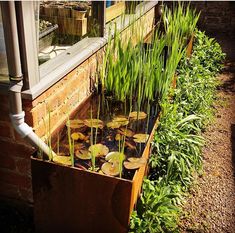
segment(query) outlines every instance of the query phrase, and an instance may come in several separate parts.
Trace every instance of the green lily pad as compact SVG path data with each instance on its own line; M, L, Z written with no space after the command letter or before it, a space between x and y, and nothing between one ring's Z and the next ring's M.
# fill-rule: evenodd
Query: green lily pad
M74 129L79 129L84 127L85 125L83 120L75 119L73 120L69 120L66 124L66 126L71 128Z
M106 124L108 128L116 129L121 127L121 124L117 122L113 121L112 121L110 122L109 122Z
M113 163L114 162L119 162L121 159L121 161L125 160L125 156L126 157L123 153L116 151L112 152L110 152L106 155L105 159L108 161Z
M140 143L144 143L148 140L149 136L149 134L135 134L133 137L135 142Z
M120 171L119 170L119 163L111 163L107 162L103 164L101 168L102 172L107 175L114 176L115 176L119 175Z
M71 166L72 165L71 160L72 159L68 156L55 155L54 157L53 155L53 162L64 165L69 166Z
M129 122L127 118L125 117L114 117L113 120L113 122L116 122L120 124L120 126L124 126L128 125Z
M88 160L91 159L91 152L90 152L87 150L75 150L75 156L80 159L84 160Z
M129 160L127 162L126 160L123 164L125 168L129 170L136 169L137 169L143 166L147 163L147 159L140 157L142 158L138 158L132 157L127 159Z
M79 132L75 132L71 134L71 138L74 140L83 140L81 141L86 140L86 136L83 134Z
M119 129L118 132L119 133L127 137L131 137L135 134L134 133L131 129L128 129L124 127L123 127Z
M89 127L92 128L90 127L94 128L98 128L102 129L104 126L103 121L102 121L99 119L86 119L85 121L84 119L84 124Z
M131 112L129 115L130 118L134 120L138 120L136 119L140 120L145 119L147 116L148 115L144 112L140 112L134 111L135 112Z
M109 151L108 147L102 144L93 144L95 145L91 145L89 148L89 150L93 156L98 157L106 156L107 155Z

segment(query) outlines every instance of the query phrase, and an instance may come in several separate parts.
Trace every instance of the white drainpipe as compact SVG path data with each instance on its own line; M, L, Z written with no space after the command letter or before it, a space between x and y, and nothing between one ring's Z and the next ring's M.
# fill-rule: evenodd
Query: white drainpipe
M11 43L6 43L6 49L8 63L8 67L10 79L9 97L10 101L10 113L9 115L14 129L18 132L21 137L26 139L30 144L42 152L49 157L55 155L56 155L48 146L45 142L43 142L39 136L35 134L30 126L26 123L24 119L25 113L22 109L22 101L21 92L23 85L23 76L21 67L21 63L19 47L18 34L16 19L15 5L14 1L10 1L1 3L2 9L2 15L4 26L7 25L7 28L4 27L4 36L6 42L10 41Z

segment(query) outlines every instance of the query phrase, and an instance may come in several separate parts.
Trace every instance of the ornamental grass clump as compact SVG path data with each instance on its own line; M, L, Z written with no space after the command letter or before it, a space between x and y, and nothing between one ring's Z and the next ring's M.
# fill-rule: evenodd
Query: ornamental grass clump
M102 89L105 94L113 96L114 99L124 102L129 100L131 106L134 100L137 104L137 110L140 111L142 104L161 100L167 93L178 64L184 52L183 46L180 44L180 40L175 39L171 46L167 46L167 37L161 37L159 33L156 31L151 48L149 45L146 50L141 42L134 46L130 40L124 43L123 42L119 33L115 31L113 42L109 41L106 49L106 53L101 71L101 77Z
M169 44L173 44L172 43L177 36L180 41L180 44L182 44L186 45L187 42L194 32L196 27L196 25L200 16L200 13L197 13L195 9L193 11L190 7L190 4L186 4L178 2L177 4L173 4L173 7L171 11L166 5L163 11L163 20L167 39Z

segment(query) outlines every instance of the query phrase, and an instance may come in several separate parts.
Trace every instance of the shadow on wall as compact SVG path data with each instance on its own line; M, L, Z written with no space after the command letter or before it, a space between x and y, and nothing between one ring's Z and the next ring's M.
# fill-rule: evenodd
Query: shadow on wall
M199 20L198 25L199 29L204 30L206 31L208 35L215 37L218 35L225 34L230 38L234 37L235 39L235 2L233 1L194 1L190 3L192 7L197 9L197 11L201 11L201 16Z

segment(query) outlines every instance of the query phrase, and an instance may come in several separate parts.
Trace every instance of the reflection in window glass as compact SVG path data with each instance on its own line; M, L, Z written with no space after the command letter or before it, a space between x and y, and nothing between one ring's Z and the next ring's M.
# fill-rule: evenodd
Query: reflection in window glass
M144 1L124 1L120 0L116 1L108 1L106 0L106 21L107 27L105 28L112 27L110 28L114 27L115 24L112 24L120 21L123 23L124 23L125 19L134 18L135 16L136 11L137 7Z
M8 68L6 54L5 44L4 35L2 19L1 8L0 9L0 82L7 82L9 81L8 72Z
M126 5L125 1L110 1L106 0L106 23L110 22L111 21L125 13Z
M99 25L93 16L92 8L92 1L39 1L35 16L38 30L38 37L39 41L38 45L39 57L39 63L41 64L48 60L49 60L58 55L70 47L74 44L86 37L92 37L99 36ZM37 22L37 18L39 19Z

